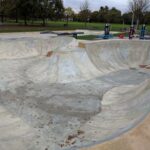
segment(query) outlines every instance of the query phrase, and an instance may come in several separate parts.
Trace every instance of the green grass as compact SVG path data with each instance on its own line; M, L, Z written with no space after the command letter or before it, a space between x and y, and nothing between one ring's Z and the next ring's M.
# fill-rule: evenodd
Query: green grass
M96 39L96 35L87 35L83 36L78 36L78 38L76 39L83 40L95 40Z
M97 36L95 35L87 35L83 36L78 36L78 38L76 39L83 40L96 40ZM121 33L116 33L118 34L113 34L114 37L119 37L117 36ZM127 34L124 36L129 36Z
M77 40L78 39L81 40L96 40L97 36L98 35L86 35L82 36L78 36ZM114 37L118 37L122 32L118 32L118 33L113 34ZM128 37L128 33L124 33L124 36L127 37Z
M42 26L42 22L40 21L34 21L34 23L30 22L28 22L28 26L24 26L24 21L22 20L19 21L19 23L15 23L15 21L13 20L7 20L7 21L4 25L0 25L0 32L25 32L42 31L47 30L51 31L58 30L70 30L81 29L98 30L104 30L104 23L87 23L87 25L85 28L85 23L81 22L69 22L69 23L68 27L64 27L64 23L65 24L67 23L63 21L47 21L47 23L45 27ZM111 24L111 31L120 31L124 28L128 28L130 27L129 25L115 24ZM147 29L150 30L150 26L147 26ZM89 36L88 38L90 38Z
M87 23L86 27L85 28L85 23L79 22L69 22L68 28L81 29L83 29L87 28L85 29L98 30L102 30L104 29L104 25L106 24L102 23ZM112 24L111 26L111 30L116 31L121 30L123 28L127 28L130 26L128 25L124 25L124 26L121 24ZM61 21L54 22L50 21L49 20L48 25L52 27L53 26L61 27L66 23Z

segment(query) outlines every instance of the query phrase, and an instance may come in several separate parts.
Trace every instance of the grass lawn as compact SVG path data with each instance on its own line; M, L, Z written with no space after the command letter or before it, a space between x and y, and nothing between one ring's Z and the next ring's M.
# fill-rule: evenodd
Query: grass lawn
M81 40L96 40L97 36L98 35L86 35L82 36L78 36L78 38L76 39ZM116 34L113 34L113 36L117 37L120 33ZM126 34L125 36L127 36Z
M95 40L96 39L96 35L87 35L83 36L78 36L78 38L76 39L83 40Z
M85 23L79 22L69 22L69 23L68 27L64 27L64 23L65 24L67 23L63 21L47 21L47 25L44 27L42 26L42 22L40 21L35 21L34 24L30 22L28 22L28 26L24 26L24 22L23 21L19 21L19 23L15 23L15 21L11 20L10 20L5 23L6 24L0 25L0 32L26 32L39 31L50 30L48 31L59 30L69 30L82 29L99 30L104 30L104 23L87 23L87 25L85 28ZM121 31L123 28L127 28L131 27L129 25L115 24L111 24L111 31ZM150 30L150 26L147 26L147 29Z

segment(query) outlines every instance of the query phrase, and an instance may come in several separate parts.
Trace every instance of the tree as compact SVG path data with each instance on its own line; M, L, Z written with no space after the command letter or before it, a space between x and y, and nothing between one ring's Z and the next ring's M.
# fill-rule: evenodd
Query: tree
M38 0L31 0L31 10L30 15L29 13L31 20L32 18L32 24L34 21L34 19L38 18L38 14L39 8L38 7L39 5Z
M87 22L90 18L90 16L91 12L89 8L89 4L88 0L86 0L81 4L80 9L80 13L79 14L81 18L81 20L85 22L85 28L87 24Z
M97 11L95 11L91 13L90 20L92 22L99 22L99 12Z
M38 6L39 10L39 16L43 21L43 26L47 25L46 24L46 19L55 19L57 20L62 18L64 14L64 10L63 1L61 0L39 0L39 8Z
M66 17L67 21L67 26L68 24L69 18L73 18L75 13L74 12L71 7L69 7L65 9L64 13Z
M32 1L30 0L20 0L18 5L19 7L19 12L21 16L21 18L22 16L24 20L24 24L27 25L27 19L29 18L32 8Z
M144 15L143 22L146 24L150 24L150 12L148 11L146 12L145 13L145 17Z
M6 16L9 6L9 0L0 0L0 11L1 21L3 24L4 20L5 15Z
M48 0L39 0L38 7L39 12L38 13L39 17L41 18L43 22L43 26L47 25L46 24L46 18L48 18L49 11L50 7L50 3L52 3Z
M109 7L107 6L103 7L100 7L99 14L100 23L101 22L105 22L106 23L107 22L108 24L109 20L108 15L109 11Z
M64 10L63 1L61 0L55 0L54 3L55 4L54 11L54 16L56 20L58 20L64 17Z
M80 21L80 17L78 13L74 13L73 16L73 21Z
M131 24L132 16L132 12L127 12L129 13L124 13L122 16L122 18L125 24Z
M18 23L19 13L19 0L9 0L9 4L8 15L9 17L16 20L16 23Z
M5 16L9 17L13 19L15 18L16 20L16 24L18 21L18 19L22 19L24 20L24 24L27 25L27 20L28 20L32 19L32 23L35 18L42 19L43 23L43 25L46 25L46 20L49 19L54 19L52 18L60 19L63 17L64 13L63 0L0 0L0 13L1 21L4 22L4 20Z
M121 23L123 21L121 17L121 11L116 9L114 6L110 11L109 9L109 12L107 16L107 18L108 18L110 23Z
M145 12L149 9L150 5L150 0L131 0L129 3L129 9L133 14L133 19L134 21L134 16L136 20L137 29L138 27L140 22ZM133 20L132 22L133 24Z

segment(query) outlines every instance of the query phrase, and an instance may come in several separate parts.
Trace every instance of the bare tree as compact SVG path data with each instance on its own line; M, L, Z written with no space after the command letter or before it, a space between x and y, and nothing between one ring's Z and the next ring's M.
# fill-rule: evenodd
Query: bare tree
M80 9L80 14L81 18L85 23L85 27L86 27L88 19L90 18L90 13L89 4L88 0L86 0L81 4Z
M144 17L144 13L150 8L150 0L130 0L129 2L129 6L130 12L131 10L133 14L132 21L132 25L134 21L134 17L136 20L137 29L138 27L142 17Z

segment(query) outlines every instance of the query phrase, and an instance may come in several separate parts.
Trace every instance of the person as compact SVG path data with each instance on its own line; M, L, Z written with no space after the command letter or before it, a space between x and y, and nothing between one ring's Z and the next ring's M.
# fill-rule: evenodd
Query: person
M132 39L134 36L135 31L134 26L135 25L131 25L129 33L129 39Z
M109 24L105 24L105 28L104 31L106 36L109 36L110 32L110 25Z
M140 34L140 39L144 39L146 29L146 25L144 24L143 23Z

